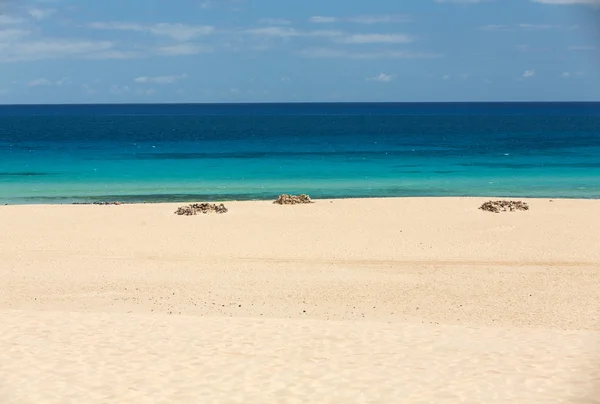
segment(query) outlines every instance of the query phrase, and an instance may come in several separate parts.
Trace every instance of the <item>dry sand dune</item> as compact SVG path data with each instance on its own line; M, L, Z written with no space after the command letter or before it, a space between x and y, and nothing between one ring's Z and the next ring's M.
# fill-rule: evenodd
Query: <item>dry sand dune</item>
M228 214L182 217L172 214L178 205L67 206L0 206L0 401L4 403L248 402L305 403L351 402L600 403L600 215L599 201L561 200L530 200L531 211L493 215L476 209L484 200L476 198L420 199L392 199L318 201L313 205L278 206L265 202L228 203Z
M36 312L0 312L4 331L0 349L0 397L3 403L129 402L242 403L451 403L458 402L481 403L561 403L592 402L594 384L600 376L597 359L598 337L596 333L474 327L389 324L383 322L221 318L212 318L111 314Z

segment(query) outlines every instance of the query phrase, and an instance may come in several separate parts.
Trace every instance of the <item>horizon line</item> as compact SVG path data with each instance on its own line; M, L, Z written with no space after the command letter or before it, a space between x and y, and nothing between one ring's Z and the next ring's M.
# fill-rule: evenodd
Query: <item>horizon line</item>
M556 100L551 101L286 101L280 102L276 101L260 102L112 102L90 103L22 103L6 104L0 103L0 107L7 107L50 106L104 106L137 105L151 106L154 105L295 105L318 104L334 105L337 104L593 104L600 103L600 100L583 100L579 101L569 100L564 101Z

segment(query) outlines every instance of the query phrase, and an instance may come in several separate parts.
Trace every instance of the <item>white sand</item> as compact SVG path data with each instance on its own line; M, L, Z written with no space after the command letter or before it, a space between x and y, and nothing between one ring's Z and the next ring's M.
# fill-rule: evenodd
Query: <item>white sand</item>
M581 403L600 402L600 201L558 200L530 200L531 211L495 215L477 210L483 199L473 198L423 199L327 200L304 206L278 206L265 202L228 203L228 214L185 217L172 215L177 205L78 206L8 206L0 208L0 403L143 403L147 402L374 403L392 402Z

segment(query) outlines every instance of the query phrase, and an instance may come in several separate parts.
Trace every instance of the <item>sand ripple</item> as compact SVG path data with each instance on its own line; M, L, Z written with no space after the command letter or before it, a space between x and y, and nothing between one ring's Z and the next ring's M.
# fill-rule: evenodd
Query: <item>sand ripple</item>
M0 402L5 403L383 403L526 403L599 403L595 382L600 382L597 351L600 334L594 332L396 324L368 322L266 319L218 318L20 311L1 311L0 316Z

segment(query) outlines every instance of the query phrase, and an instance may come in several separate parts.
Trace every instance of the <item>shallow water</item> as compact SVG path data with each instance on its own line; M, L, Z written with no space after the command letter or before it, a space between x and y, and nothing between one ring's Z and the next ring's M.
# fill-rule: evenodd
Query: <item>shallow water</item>
M0 203L53 203L113 200L127 201L236 200L273 198L280 193L308 193L315 198L410 196L487 196L600 198L600 103L462 103L458 104L295 104L0 106Z

